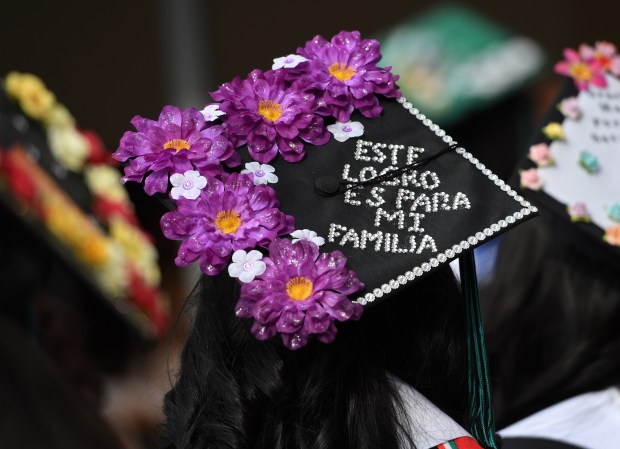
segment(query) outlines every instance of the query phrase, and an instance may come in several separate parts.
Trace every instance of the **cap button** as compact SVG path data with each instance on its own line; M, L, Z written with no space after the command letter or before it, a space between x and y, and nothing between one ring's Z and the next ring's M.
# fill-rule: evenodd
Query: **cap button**
M327 197L334 196L339 193L341 185L337 177L331 176L323 176L315 179L315 190L319 195Z

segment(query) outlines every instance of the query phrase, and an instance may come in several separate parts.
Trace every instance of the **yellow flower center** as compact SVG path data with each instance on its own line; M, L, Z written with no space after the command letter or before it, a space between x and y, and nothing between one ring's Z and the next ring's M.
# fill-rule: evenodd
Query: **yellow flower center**
M593 74L591 68L587 64L583 63L576 63L571 65L570 70L571 75L576 79L582 81L589 81L592 77Z
M236 211L232 210L227 210L225 211L221 211L217 214L215 222L216 227L224 234L231 234L237 231L237 230L241 224L241 220L239 215Z
M286 289L288 294L290 298L296 301L301 301L305 300L312 294L313 290L313 283L308 279L304 277L300 276L296 276L291 279L287 282Z
M347 66L343 63L335 63L330 65L328 69L330 74L336 78L341 81L346 81L351 79L357 72L355 69Z
M169 141L164 144L164 149L174 149L177 153L183 149L188 150L190 149L190 145L186 140L180 139L174 139Z
M267 121L275 122L281 117L282 113L282 109L279 103L270 100L261 100L258 109L258 113L264 117Z

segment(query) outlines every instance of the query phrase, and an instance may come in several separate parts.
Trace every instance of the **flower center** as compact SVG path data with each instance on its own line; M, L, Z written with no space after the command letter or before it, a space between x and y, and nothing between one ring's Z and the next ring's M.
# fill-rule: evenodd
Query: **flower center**
M252 270L253 266L253 263L251 262L245 262L242 267L244 271L248 271Z
M223 210L218 213L216 217L215 224L220 231L225 234L231 234L237 231L237 230L241 224L241 220L238 213L233 210Z
M191 149L189 144L186 140L180 139L172 139L174 140L167 141L164 145L164 149L174 149L177 153L183 149L187 150Z
M590 67L586 64L582 63L576 63L570 66L570 71L571 75L576 79L582 81L589 81L592 77L592 71Z
M352 131L352 128L351 127L347 125L342 128L342 131L348 133Z
M192 189L194 185L192 181L188 180L183 183L183 188L186 190L190 190Z
M265 174L266 173L262 170L258 170L255 172L255 176L259 177L263 177Z
M282 109L279 103L270 100L261 100L258 109L258 113L264 117L267 121L275 122L281 117L282 113Z
M343 63L335 63L330 65L328 69L330 74L336 78L340 81L347 81L351 79L357 72L354 68L350 67Z
M312 294L313 290L313 283L308 279L301 276L297 276L290 279L287 283L286 288L288 296L292 299L296 301L301 301L305 300Z

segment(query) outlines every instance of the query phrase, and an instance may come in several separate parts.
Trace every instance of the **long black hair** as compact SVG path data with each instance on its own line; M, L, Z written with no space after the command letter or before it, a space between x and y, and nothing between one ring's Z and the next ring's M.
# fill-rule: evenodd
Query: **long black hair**
M366 310L360 321L340 324L336 341L328 345L312 340L306 347L296 351L287 350L276 338L266 342L257 341L250 333L250 321L235 318L234 307L239 291L234 282L225 276L202 278L191 299L195 308L193 328L182 353L181 366L176 383L165 399L167 446L179 449L199 448L340 449L394 449L413 445L407 433L409 428L402 418L402 404L389 372L417 389L457 421L463 421L466 404L464 310L459 291L449 267L445 267L388 300Z
M570 235L565 234L561 224L547 219L534 220L521 226L506 236L501 248L495 279L483 304L494 394L496 416L499 426L507 425L532 413L574 395L607 387L620 382L620 278L618 267L582 251L579 240L571 244Z

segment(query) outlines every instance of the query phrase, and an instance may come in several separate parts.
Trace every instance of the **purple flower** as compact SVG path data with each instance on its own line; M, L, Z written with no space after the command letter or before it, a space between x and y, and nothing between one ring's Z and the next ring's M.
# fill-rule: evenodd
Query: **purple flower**
M200 112L192 108L182 110L173 106L164 106L157 122L136 115L131 122L138 132L127 131L121 139L119 148L112 156L117 160L124 162L129 160L129 164L125 167L125 181L141 182L147 173L144 188L147 194L152 195L157 192L166 192L168 187L168 173L183 173L189 170L198 170L204 175L213 175L223 171L220 162L232 167L240 165L240 159L222 126L216 125L205 128L205 119Z
M313 94L304 92L292 87L286 87L284 70L262 72L256 69L244 80L236 79L223 85L210 95L221 103L220 110L225 112L224 123L229 135L236 147L247 144L251 156L260 163L268 163L280 152L285 160L296 163L305 156L304 141L318 146L326 143L330 136L324 125L322 117L315 114L317 105Z
M400 96L396 82L399 77L390 72L391 67L381 68L375 64L381 59L379 42L373 39L361 39L359 32L348 32L342 31L329 42L319 35L307 42L304 48L299 48L298 53L309 60L298 67L304 67L311 87L323 93L322 99L328 107L328 114L333 116L340 122L348 122L353 110L358 110L365 116L371 118L378 117L382 110L377 98L377 94L392 98ZM303 79L303 85L307 85L308 80Z
M236 316L243 318L253 318L252 334L259 340L269 339L277 333L281 334L284 345L290 349L298 349L306 345L310 336L314 333L321 342L330 343L335 339L337 331L334 321L359 320L364 308L347 297L365 288L355 273L345 267L346 257L339 251L328 253L320 253L316 244L307 240L301 240L295 243L285 239L276 239L269 246L269 256L263 259L266 265L265 272L250 282L241 286L240 298L236 306Z
M161 227L164 234L169 239L182 241L175 262L178 266L184 267L199 259L202 271L209 275L215 275L221 272L228 262L233 251L253 249L257 246L266 246L278 236L288 234L294 229L293 218L281 212L273 189L266 186L255 186L250 175L232 173L228 175L222 175L223 180L211 177L207 177L207 184L196 200L189 200L182 197L177 201L178 209L164 214L161 220Z

